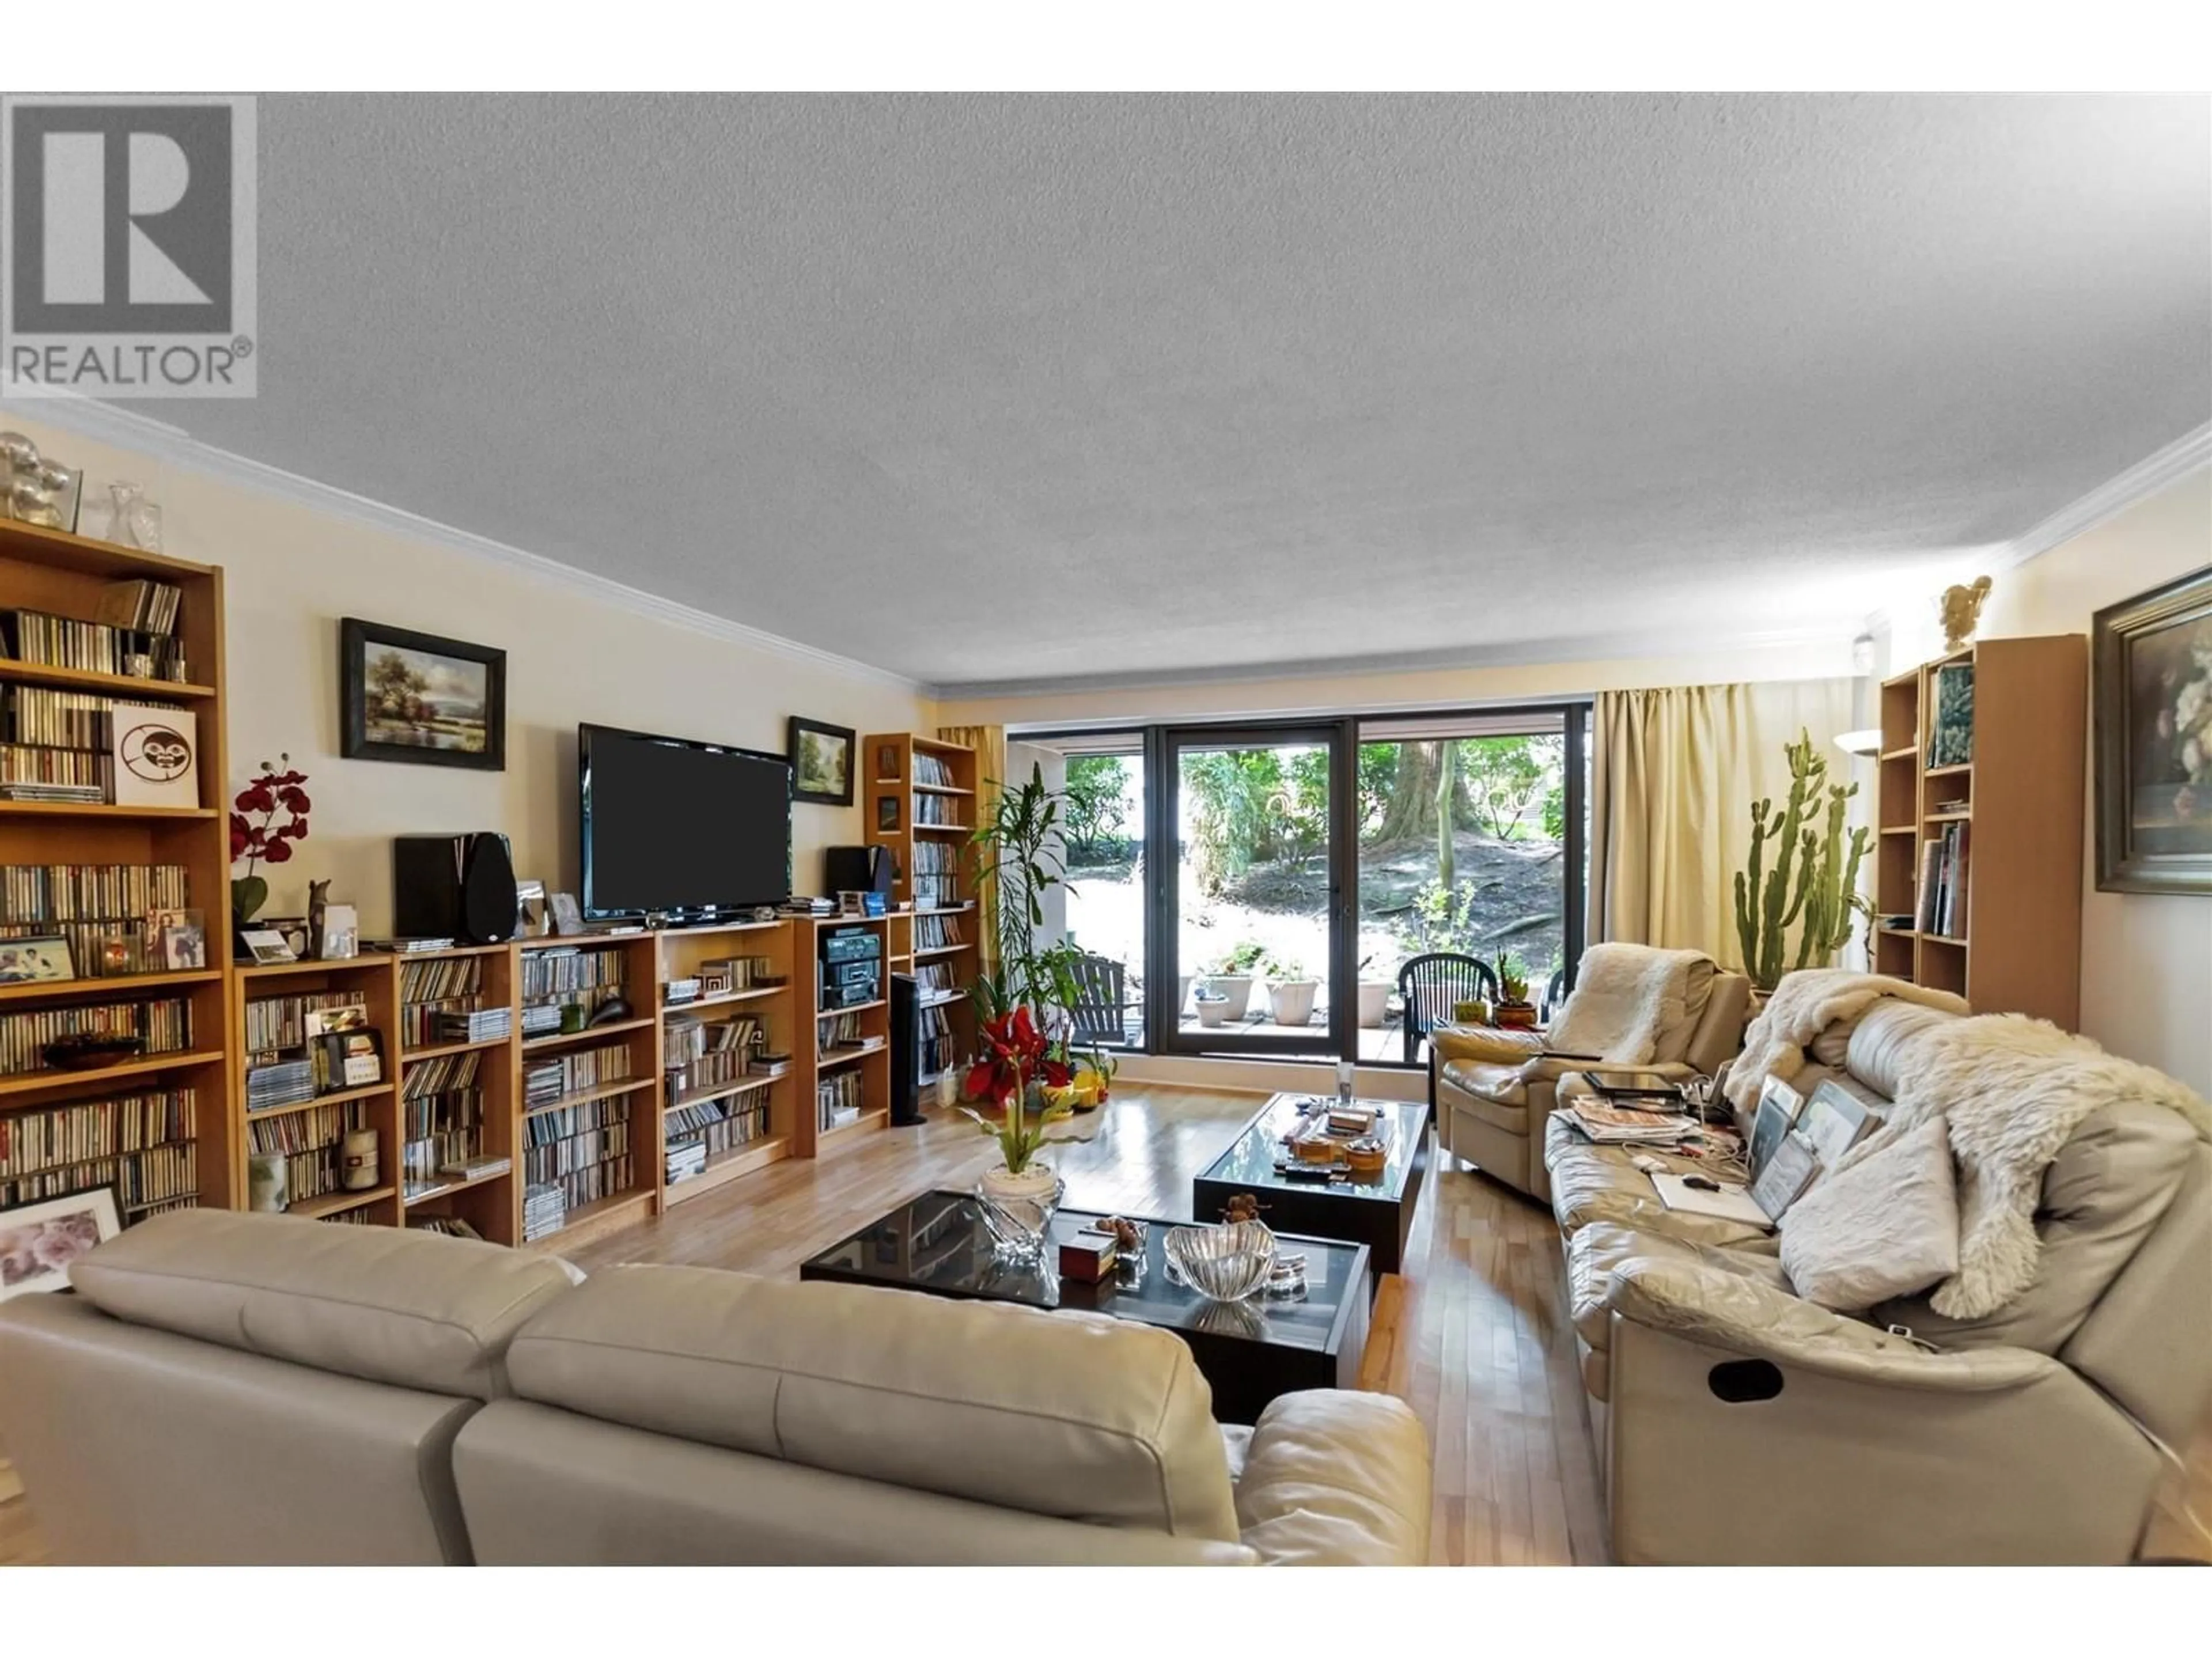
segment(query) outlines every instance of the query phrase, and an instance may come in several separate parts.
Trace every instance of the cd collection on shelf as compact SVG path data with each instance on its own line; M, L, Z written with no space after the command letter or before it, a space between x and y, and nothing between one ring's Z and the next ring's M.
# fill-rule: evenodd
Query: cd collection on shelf
M5 643L5 654L24 663L161 682L184 683L190 680L189 665L174 634L180 611L181 591L167 584L134 581L113 584L100 598L98 621L88 621L27 609L0 611L0 643Z
M318 1093L313 1063L307 1058L270 1060L248 1067L246 1075L246 1103L248 1115L276 1110L312 1101Z
M817 1015L818 1048L824 1056L872 1045L864 1034L860 1013L848 1012Z
M964 943L957 916L919 915L913 919L914 946L917 951L939 951L957 946Z
M248 1063L264 1063L278 1059L283 1051L305 1048L309 1040L307 1015L357 1007L366 1015L366 995L357 989L253 998L246 1002L245 1011L246 1044Z
M147 1091L104 1099L32 1109L0 1116L0 1209L105 1186L118 1187L125 1205L169 1201L197 1193L190 1150L196 1134L196 1092L188 1087Z
M917 1021L921 1069L925 1079L933 1079L957 1061L957 1040L947 1006L941 1004L920 1008Z
M405 1067L401 1090L403 1150L402 1171L410 1197L440 1187L441 1165L480 1156L483 1147L484 1094L477 1081L486 1051L479 1049L415 1061Z
M524 1172L527 1184L553 1186L560 1191L566 1207L573 1208L606 1198L631 1187L634 1177L630 1141L631 1097L625 1094L540 1113L525 1119Z
M817 1121L819 1130L829 1131L858 1120L863 1107L864 1088L862 1073L857 1069L843 1069L820 1076L817 1086Z
M555 1056L526 1060L523 1070L525 1112L532 1111L573 1094L586 1091L600 1085L628 1079L632 1074L630 1050L625 1043L618 1043L585 1048Z
M963 902L960 890L960 854L958 843L949 840L917 840L912 852L912 899L917 911L957 908ZM916 917L917 928L927 918Z
M0 867L0 939L58 936L68 944L73 978L110 977L143 971L149 964L149 923L156 913L181 911L189 902L188 872L180 865L9 865Z
M521 957L522 1000L526 1010L538 1006L577 1006L584 1010L586 1017L603 1004L623 994L623 959L620 948L586 949L575 946L556 946L524 952Z
M913 798L913 821L916 825L945 828L965 829L961 798L918 792Z
M665 1117L669 1180L672 1182L704 1171L711 1158L766 1138L769 1133L770 1112L764 1097L748 1095L673 1109Z
M707 959L698 963L697 975L701 995L714 995L756 989L782 982L777 975L774 958L765 956Z
M437 1046L446 1040L440 1036L441 1015L448 1012L471 1012L479 1008L483 983L484 958L480 956L462 956L401 963L401 1034L404 1045L412 1048Z
M948 763L941 757L923 752L917 748L913 756L914 782L943 787L957 787L957 781Z
M738 1015L719 1020L702 1020L687 1015L671 1018L665 1024L663 1065L672 1097L735 1082L756 1069L756 1055L765 1046L766 1029L759 1017Z
M318 1107L247 1125L249 1152L253 1155L281 1154L286 1158L289 1198L295 1203L340 1191L343 1182L343 1143L347 1133L373 1127L366 1101Z
M106 1004L51 1008L0 1015L0 1076L19 1075L48 1069L43 1050L59 1038L79 1036L134 1036L143 1039L142 1054L150 1055L185 1051L191 1044L191 1005L183 998L171 997Z
M523 1209L523 1238L526 1243L533 1242L559 1231L565 1224L567 1204L562 1188L549 1182L526 1185Z

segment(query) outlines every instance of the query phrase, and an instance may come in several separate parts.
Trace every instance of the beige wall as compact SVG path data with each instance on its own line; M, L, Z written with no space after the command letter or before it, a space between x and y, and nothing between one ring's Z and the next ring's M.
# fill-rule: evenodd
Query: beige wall
M519 872L565 889L576 884L574 729L582 720L782 751L787 716L796 713L866 732L927 729L926 704L911 688L816 657L717 636L616 605L563 580L402 535L20 419L12 410L6 421L56 458L87 470L85 530L103 528L106 482L120 477L139 483L163 510L165 551L225 567L232 787L261 760L286 750L310 777L311 834L295 861L271 871L270 915L301 912L309 877L333 878L332 899L358 904L365 932L374 935L390 921L390 837L396 833L501 829L513 838ZM503 774L338 759L337 619L348 615L502 647L507 653L508 763ZM861 839L858 811L800 804L794 808L794 879L802 891L819 888L821 847Z
M2094 820L2086 800L2081 1022L2084 1031L2115 1051L2157 1066L2212 1095L2212 897L2100 893L2095 887ZM1984 636L2003 637L2089 631L2094 612L2212 563L2212 471L2199 471L2116 518L1996 580L1981 627Z
M1686 648L1678 654L1597 661L1523 664L1405 672L1318 675L1315 677L963 699L940 703L938 716L946 723L1018 726L1274 716L1408 708L1447 708L1586 696L1596 690L1753 680L1792 680L1849 675L1851 653L1846 628L1830 643L1795 642L1715 649Z

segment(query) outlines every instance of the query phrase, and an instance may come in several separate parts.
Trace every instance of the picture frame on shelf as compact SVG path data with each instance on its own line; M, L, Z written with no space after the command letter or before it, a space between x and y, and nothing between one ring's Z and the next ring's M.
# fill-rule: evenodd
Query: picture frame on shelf
M283 933L273 930L263 929L248 929L239 933L239 943L255 965L270 965L293 963L300 959Z
M77 975L68 939L58 934L0 939L0 984L41 983L74 980Z
M2100 891L2212 896L2212 565L2095 613L2091 635L2097 884Z
M549 896L547 905L554 934L567 937L581 935L586 931L575 895L566 892L555 892Z
M899 799L896 795L884 794L877 796L876 828L880 832L894 832L900 829Z
M354 617L340 619L341 755L346 758L504 771L506 747L506 653L503 649L417 632Z
M854 769L857 731L793 715L788 718L787 750L793 769L793 800L849 807L854 802Z
M43 1200L0 1211L0 1302L21 1294L58 1291L69 1287L70 1265L100 1243L117 1236L121 1231L120 1212L114 1187L99 1186L63 1197Z
M191 971L207 967L204 915L200 910L179 908L154 910L146 919L151 953L164 971Z
M874 779L880 782L893 782L899 779L898 746L890 743L877 745Z

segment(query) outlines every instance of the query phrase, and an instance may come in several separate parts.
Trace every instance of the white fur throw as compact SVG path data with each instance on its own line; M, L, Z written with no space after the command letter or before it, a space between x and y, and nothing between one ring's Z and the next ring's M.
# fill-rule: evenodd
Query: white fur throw
M1925 1123L1942 1116L1959 1170L1959 1272L1939 1286L1930 1302L1946 1317L1972 1319L1995 1313L2029 1287L2038 1271L2040 1240L2033 1224L2046 1171L2078 1125L2096 1109L2130 1099L2180 1113L2202 1139L2212 1140L2212 1107L2181 1083L2154 1069L2108 1054L2091 1039L2065 1033L2049 1022L2002 1013L1935 1023L1908 1038L1899 1059L1903 1085L1881 1130L1841 1160L1838 1170L1849 1170Z
M1881 997L1896 997L1959 1015L1970 1012L1969 1006L1958 996L1891 977L1840 969L1808 969L1785 975L1746 1033L1744 1050L1729 1071L1726 1097L1741 1109L1752 1110L1768 1076L1788 1081L1804 1067L1806 1050L1826 1029L1841 1021L1856 1022Z
M1618 943L1592 945L1580 960L1574 992L1547 1035L1547 1048L1558 1054L1593 1056L1619 1066L1650 1063L1662 1037L1688 1020L1691 978L1700 965L1711 968L1711 958L1700 952Z

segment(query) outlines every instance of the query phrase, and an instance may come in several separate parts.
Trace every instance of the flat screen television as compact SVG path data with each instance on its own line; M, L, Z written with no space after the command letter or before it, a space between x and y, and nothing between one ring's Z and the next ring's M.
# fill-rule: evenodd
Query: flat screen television
M586 724L578 732L581 908L587 918L601 920L649 914L677 921L705 920L787 898L792 890L791 815L793 770L786 756Z

